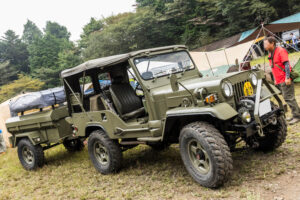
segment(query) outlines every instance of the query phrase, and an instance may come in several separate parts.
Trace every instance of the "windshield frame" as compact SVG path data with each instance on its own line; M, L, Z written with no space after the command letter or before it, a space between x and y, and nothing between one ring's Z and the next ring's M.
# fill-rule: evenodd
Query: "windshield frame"
M195 70L197 67L194 61L188 51L184 50L182 50L178 51L166 52L156 54L149 56L145 56L135 57L132 61L138 73L142 80L147 81L151 81L155 79L163 78L164 77L172 75L170 74L175 74L182 73L193 70ZM145 79L142 75L140 71L138 66L136 65L135 60L143 58L148 57L151 59L153 57L157 57L155 56L170 54L178 53L180 52L185 52L189 58L191 62L193 65L193 67L182 71L178 71L176 72L163 75L159 76L153 76L153 77L149 79Z

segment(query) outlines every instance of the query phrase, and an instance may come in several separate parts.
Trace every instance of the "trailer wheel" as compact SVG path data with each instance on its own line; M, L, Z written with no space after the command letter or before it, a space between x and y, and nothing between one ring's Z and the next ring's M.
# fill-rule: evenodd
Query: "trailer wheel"
M74 139L70 140L65 140L63 143L64 147L70 152L80 151L83 150L84 146L83 142L79 139Z
M18 144L18 156L21 163L23 167L27 170L34 170L38 168L43 166L45 161L44 157L44 153L42 147L39 145L33 145L29 139L25 138L23 139L21 139Z
M230 152L228 146L225 141L223 137L218 130L211 125L205 122L195 122L185 126L181 131L179 140L180 144L180 151L181 157L186 168L189 173L193 178L197 182L201 185L207 187L211 188L215 188L222 185L227 179L232 169L232 160Z
M90 158L94 166L100 173L105 174L116 172L120 169L122 161L122 152L120 147L117 141L115 141L109 138L105 132L101 130L94 130L89 137L88 142L88 150Z

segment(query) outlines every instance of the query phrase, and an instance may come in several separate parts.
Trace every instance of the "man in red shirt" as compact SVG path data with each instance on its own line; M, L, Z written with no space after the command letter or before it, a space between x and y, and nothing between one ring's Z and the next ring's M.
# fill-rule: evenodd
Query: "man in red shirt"
M276 47L276 39L273 37L267 37L264 41L264 47L269 53L269 59L270 65L272 69L273 76L275 80L275 84L280 88L284 98L286 102L289 106L292 112L293 116L292 118L286 119L288 120L290 125L294 124L300 121L300 110L295 98L294 84L292 79L290 77L291 67L289 63L288 54L288 53L285 48L279 47L281 46Z

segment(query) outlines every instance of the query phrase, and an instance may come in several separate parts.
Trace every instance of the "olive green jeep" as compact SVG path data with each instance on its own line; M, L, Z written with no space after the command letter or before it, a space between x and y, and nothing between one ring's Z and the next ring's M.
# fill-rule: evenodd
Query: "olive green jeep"
M181 158L189 174L201 185L212 188L222 185L230 176L233 167L233 163L230 151L235 149L236 144L241 141L245 141L248 146L266 151L276 149L284 142L287 131L283 104L278 96L280 92L275 86L268 83L265 78L264 72L257 69L247 71L230 73L212 77L203 77L197 68L186 47L178 45L144 50L92 60L70 69L64 70L61 74L66 96L68 113L64 119L71 127L72 137L82 140L88 137L88 150L90 158L95 168L102 174L107 174L118 171L122 165L122 152L141 144L149 145L155 150L162 150L175 143L179 143ZM36 141L31 142L38 145Z
M88 138L88 150L90 158L95 167L100 173L107 174L119 170L122 164L122 151L126 150L141 144L146 144L157 150L163 149L174 143L179 143L182 160L188 172L200 184L207 187L216 187L222 185L229 177L233 167L230 149L234 149L236 143L243 139L250 147L266 150L271 150L277 148L284 142L287 131L283 106L278 96L280 92L274 85L270 85L265 79L263 71L255 70L230 73L219 76L203 78L185 46L168 46L159 48L148 49L130 53L92 60L71 69L64 70L61 75L65 88L69 111L69 115L66 119L73 127L75 134L79 137ZM82 86L89 82L93 85L90 93L84 95Z

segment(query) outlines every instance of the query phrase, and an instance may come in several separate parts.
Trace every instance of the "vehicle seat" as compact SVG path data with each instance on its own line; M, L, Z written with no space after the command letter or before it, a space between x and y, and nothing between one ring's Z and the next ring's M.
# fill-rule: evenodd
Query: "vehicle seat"
M105 110L105 107L101 99L101 97L99 93L98 95L97 95L90 97L90 111L96 111Z
M113 113L117 113L116 112L112 104L109 100L110 99L104 98L106 97L102 94L100 94L90 97L90 111L94 111L109 110L113 112Z
M125 120L137 117L139 117L145 114L145 109L143 106L141 99L136 95L134 90L129 83L124 83L123 81L123 77L119 76L114 78L113 77L112 84L110 90L113 102L117 111L121 118Z

